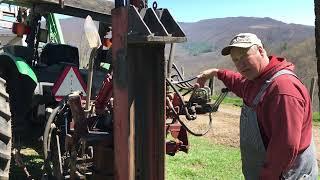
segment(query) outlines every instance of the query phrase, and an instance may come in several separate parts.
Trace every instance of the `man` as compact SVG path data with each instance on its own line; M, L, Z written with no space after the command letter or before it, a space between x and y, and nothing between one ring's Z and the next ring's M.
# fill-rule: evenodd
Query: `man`
M274 56L268 57L260 39L255 34L247 33L240 33L233 38L228 46L222 49L222 56L230 55L239 73L234 72L229 70L211 69L204 71L198 76L197 82L201 88L206 80L214 76L218 77L230 90L243 99L244 105L241 112L240 123L240 144L242 163L242 170L246 179L250 180L263 179L267 180L280 179L317 179L318 171L314 145L312 138L312 114L310 98L308 94L308 91L293 72L294 67L292 63L287 62L285 59Z

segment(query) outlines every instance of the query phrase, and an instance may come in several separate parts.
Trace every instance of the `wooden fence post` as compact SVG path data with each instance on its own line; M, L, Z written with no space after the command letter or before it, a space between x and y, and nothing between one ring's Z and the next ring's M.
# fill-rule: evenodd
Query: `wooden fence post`
M316 83L317 79L318 78L314 76L313 78L312 76L311 83L309 91L311 101L313 101L313 99L315 88Z

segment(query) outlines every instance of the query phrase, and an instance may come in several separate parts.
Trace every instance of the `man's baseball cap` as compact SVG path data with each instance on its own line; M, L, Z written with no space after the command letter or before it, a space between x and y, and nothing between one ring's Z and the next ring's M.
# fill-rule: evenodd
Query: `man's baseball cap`
M231 50L233 47L248 48L254 45L257 45L263 47L261 40L254 34L250 33L241 33L233 37L228 46L224 47L221 52L222 55L224 56L229 55Z

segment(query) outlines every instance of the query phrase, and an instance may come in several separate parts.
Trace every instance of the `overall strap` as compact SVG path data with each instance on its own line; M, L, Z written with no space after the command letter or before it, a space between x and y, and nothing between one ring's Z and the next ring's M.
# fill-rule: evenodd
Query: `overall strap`
M260 89L260 90L254 99L253 103L253 107L256 107L259 102L261 97L267 88L276 77L286 74L292 75L296 77L297 78L298 78L292 71L285 69L283 69L281 70L276 73L269 79L265 81L265 82Z

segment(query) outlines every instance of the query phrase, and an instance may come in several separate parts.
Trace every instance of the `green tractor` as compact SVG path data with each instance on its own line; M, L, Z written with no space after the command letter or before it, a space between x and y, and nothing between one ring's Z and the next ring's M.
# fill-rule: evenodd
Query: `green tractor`
M0 174L0 179L8 179L12 153L19 166L24 167L24 163L20 161L20 150L22 146L38 148L40 143L42 144L46 121L52 110L58 104L62 97L75 90L81 90L85 95L86 89L85 85L89 75L87 68L80 69L81 64L86 64L88 60L79 60L79 49L74 46L64 44L60 26L54 13L62 14L76 17L85 18L88 14L95 20L99 22L99 30L100 36L103 40L107 28L111 25L111 20L110 11L114 6L112 2L105 0L88 1L82 0L68 2L52 0L5 0L0 3L16 6L19 10L15 13L11 13L17 19L12 25L12 32L16 34L18 39L24 37L26 45L14 45L6 44L1 47L0 62ZM96 89L100 88L103 79L108 70L99 66L100 63L94 67L95 74L92 88ZM110 51L100 48L95 60L96 62L107 63L110 61ZM59 89L63 84L70 89Z

